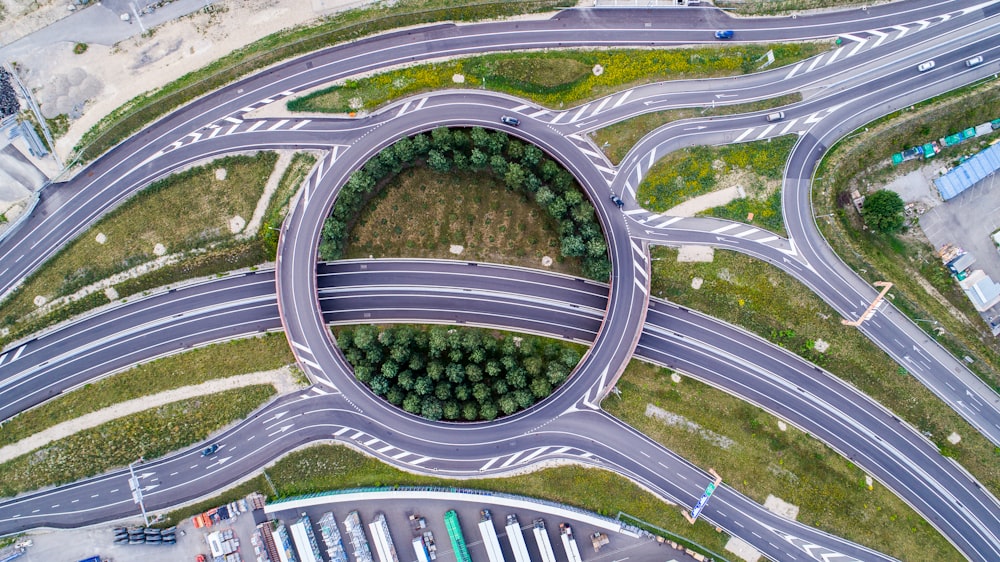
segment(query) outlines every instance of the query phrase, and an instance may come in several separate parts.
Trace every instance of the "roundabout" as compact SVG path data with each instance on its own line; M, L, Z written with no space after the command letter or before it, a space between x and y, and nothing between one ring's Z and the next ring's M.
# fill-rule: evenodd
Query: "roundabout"
M263 464L254 456L279 454L318 439L351 440L386 462L415 472L464 476L499 475L523 464L562 458L624 474L659 496L690 507L710 480L707 474L602 411L600 405L642 342L643 327L661 312L650 308L648 244L702 243L737 249L782 267L825 298L846 317L858 314L871 290L831 254L814 229L807 192L817 160L836 139L874 117L952 87L948 82L912 77L909 58L922 56L918 33L897 38L893 55L858 47L838 60L725 80L640 86L560 113L500 94L471 91L438 92L400 101L367 120L294 118L265 128L238 108L386 64L516 45L522 48L571 45L664 44L703 36L705 29L669 31L647 26L642 12L625 12L606 22L573 14L552 21L410 30L381 41L375 38L291 62L223 89L176 113L109 153L56 197L42 203L30 226L39 228L34 244L4 240L5 269L0 276L5 291L91 220L149 180L198 159L234 151L270 148L313 148L327 151L282 227L275 275L276 302L291 349L314 386L297 396L281 399L219 439L235 445L294 411L305 423L263 445L238 449L241 475ZM457 425L431 422L389 406L357 382L327 328L326 291L318 279L317 249L324 220L351 174L394 140L444 126L500 129L502 115L517 115L518 128L505 130L558 160L583 186L604 229L612 267L611 282L597 315L589 317L593 344L568 382L536 406L494 422ZM953 467L927 457L926 444L876 404L852 404L844 392L779 382L789 396L772 408L804 428L818 407L831 407L828 439L869 465L902 496L917 488L927 494L905 497L970 559L992 560L1000 556L996 501ZM636 206L634 189L658 156L685 144L729 142L795 133L801 136L785 174L785 215L791 238L771 237L725 221L656 216ZM702 516L776 560L881 560L889 557L771 513L727 486L721 486ZM788 118L781 124L765 124L762 114L680 122L647 135L617 169L609 164L583 133L628 116L674 105L696 105L724 90L748 99L792 89L812 89L832 77L833 83L805 101L784 108ZM979 413L960 412L990 437L996 401L952 356L922 341L920 333L894 309L879 313L894 324L892 330L866 330L867 334L899 361L905 361L893 339L932 360L926 376L959 383L955 390L979 394L986 407ZM859 19L822 15L784 28L739 31L740 40L808 33L837 34L858 27L901 25L917 15L877 7ZM996 56L996 41L982 6L955 10L931 29L941 34L979 33L973 46L942 44L941 66L964 59L972 49ZM23 528L32 516L19 504L52 502L47 495L85 493L109 485L112 474L59 490L14 500L0 506L5 524ZM162 506L198 496L199 488L183 489L203 477L219 483L231 477L220 467L188 469L151 497ZM693 348L705 372L738 368L742 357L730 354L724 341L709 351ZM688 328L661 330L663 364L677 364L671 350L684 347ZM767 393L736 378L725 384L755 403L767 402ZM192 462L193 450L150 464L164 473ZM127 509L127 499L94 507L103 517ZM437 313L464 314L452 299L436 303ZM222 133L205 132L228 117L240 121ZM350 261L357 274L380 265ZM868 96L871 102L858 111L847 102ZM539 274L516 270L509 274L516 282ZM916 12L942 10L930 3L912 8ZM984 75L995 70L995 62L973 70ZM406 292L401 276L386 285ZM554 317L567 316L565 308L557 308ZM675 319L690 313L675 309Z

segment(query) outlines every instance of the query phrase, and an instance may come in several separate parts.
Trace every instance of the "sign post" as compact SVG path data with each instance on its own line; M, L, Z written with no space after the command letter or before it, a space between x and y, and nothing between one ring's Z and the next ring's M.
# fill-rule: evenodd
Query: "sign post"
M715 481L708 484L702 496L691 510L690 514L683 510L682 513L687 520L693 525L716 489L722 483L722 477L717 474L711 467L708 471L711 475L715 477Z

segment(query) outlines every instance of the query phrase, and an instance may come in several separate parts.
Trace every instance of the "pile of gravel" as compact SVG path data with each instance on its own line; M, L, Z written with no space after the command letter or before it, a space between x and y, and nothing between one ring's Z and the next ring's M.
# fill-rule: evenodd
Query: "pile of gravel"
M11 83L11 75L4 69L0 67L0 118L4 118L19 113L20 109L20 102Z

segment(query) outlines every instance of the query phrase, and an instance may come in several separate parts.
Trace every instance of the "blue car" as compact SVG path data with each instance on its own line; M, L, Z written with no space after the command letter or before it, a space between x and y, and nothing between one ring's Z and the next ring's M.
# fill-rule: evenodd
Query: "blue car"
M219 446L218 444L214 444L204 449L201 453L203 457L207 457L212 455L218 450Z
M715 32L715 38L720 39L730 39L734 37L734 31L730 30L721 30Z

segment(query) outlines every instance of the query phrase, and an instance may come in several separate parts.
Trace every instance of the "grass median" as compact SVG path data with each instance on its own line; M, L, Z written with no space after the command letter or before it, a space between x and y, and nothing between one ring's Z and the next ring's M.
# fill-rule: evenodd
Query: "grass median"
M84 430L0 465L0 494L7 497L48 486L68 483L98 474L117 467L122 467L142 457L149 459L156 458L206 439L212 432L246 417L275 393L272 385L254 385L210 395L175 402L137 414L114 420L91 429Z
M0 324L6 331L0 338L0 345L112 301L188 279L217 274L273 260L277 244L276 225L280 225L290 199L315 162L313 154L293 155L268 202L259 228L254 234L247 230L278 158L276 153L265 152L250 156L227 157L165 178L153 184L102 218L38 269L0 307Z
M661 126L671 122L686 119L699 119L769 110L801 101L803 97L798 92L774 98L747 103L706 107L702 109L692 108L675 109L642 114L610 125L595 131L591 134L596 144L600 145L611 162L617 165L642 137Z
M141 364L121 373L88 384L19 414L5 422L0 430L0 446L10 445L52 426L125 401L211 380L258 371L269 371L295 362L283 333L272 333L256 337L217 344Z
M448 21L471 21L542 12L575 4L564 0L511 0L487 2L467 2L459 4L449 0L402 0L391 3L379 3L334 15L315 25L299 26L272 34L233 52L164 86L138 96L116 109L88 131L74 149L78 162L86 162L99 156L156 119L198 97L283 60L345 42L397 28Z
M677 250L659 247L652 253L663 260L654 261L651 294L703 312L747 329L825 368L882 404L930 438L944 455L954 458L995 495L1000 491L1000 451L915 379L907 375L880 349L855 328L842 325L836 312L799 282L772 266L734 252L716 251L714 261L707 263L676 263ZM961 442L953 445L947 438L954 432L960 436ZM699 289L691 289L695 277L703 280Z
M844 538L873 548L902 560L948 560L961 558L953 546L908 505L878 483L868 490L863 471L810 435L787 425L760 409L714 388L685 377L674 382L671 371L633 360L617 385L622 394L605 399L602 405L606 410L703 469L715 467L730 486L762 504L770 494L799 508L797 520Z
M373 109L404 96L447 88L486 88L529 99L547 107L558 109L604 96L632 87L658 81L733 76L754 72L769 51L774 53L776 66L791 64L824 51L826 47L819 44L798 43L792 44L750 45L669 49L627 49L580 51L552 51L491 54L403 68L345 82L289 101L288 108L293 111L344 113Z

